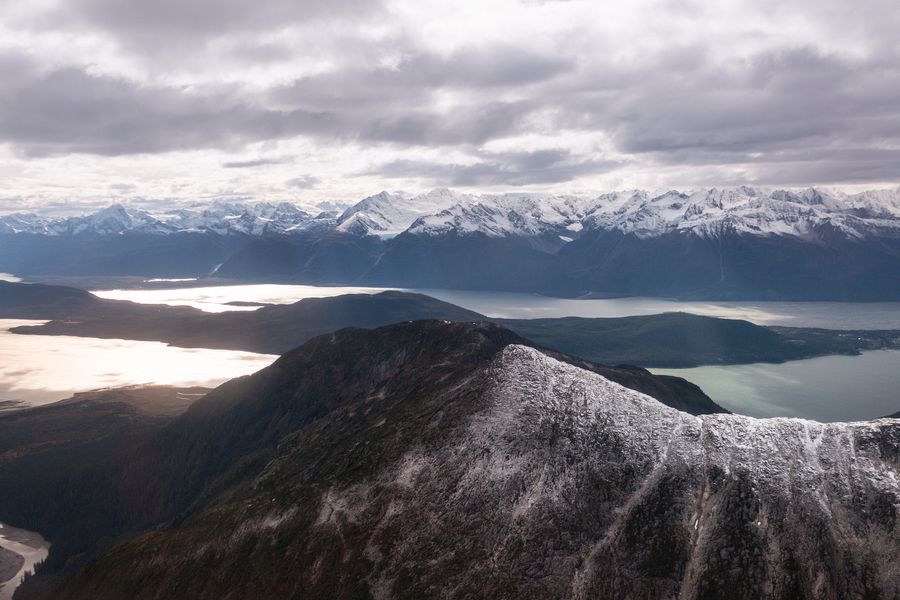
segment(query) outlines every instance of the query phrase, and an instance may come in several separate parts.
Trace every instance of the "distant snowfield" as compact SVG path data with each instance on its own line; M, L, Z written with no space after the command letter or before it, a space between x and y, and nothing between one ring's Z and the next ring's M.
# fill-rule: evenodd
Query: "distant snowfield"
M176 348L161 343L112 339L85 338L66 336L19 335L8 332L11 327L38 324L42 321L31 321L0 319L0 400L20 401L30 405L44 404L69 397L74 393L95 389L148 383L183 386L215 386L235 377L252 373L271 364L277 356L238 351Z
M255 310L259 307L229 305L228 302L246 302L288 304L307 298L332 297L345 294L376 293L390 289L420 293L496 318L617 317L657 314L667 312L683 312L716 317L748 320L757 324L838 329L900 329L900 302L851 303L835 302L767 302L681 301L658 298L636 297L608 299L568 299L521 293L419 289L266 284L214 286L147 290L124 289L93 291L98 297L142 303L192 306L208 312L220 312L232 310Z

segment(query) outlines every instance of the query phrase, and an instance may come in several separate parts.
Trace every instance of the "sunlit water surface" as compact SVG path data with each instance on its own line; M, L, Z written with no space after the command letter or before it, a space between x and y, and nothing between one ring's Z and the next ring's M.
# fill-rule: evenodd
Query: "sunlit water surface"
M900 351L868 352L861 356L832 356L777 365L761 364L730 366L706 366L693 369L653 370L681 376L697 384L717 402L735 412L756 416L796 416L830 421L868 419L900 411ZM616 317L678 311L720 317L745 319L759 324L840 329L900 329L900 303L782 302L713 302L679 301L655 298L587 299L559 299L532 294L439 290L408 290L420 292L492 317L505 318L535 318L573 316L592 317ZM158 290L119 290L95 292L98 296L141 302L196 306L209 311L236 310L225 303L235 301L285 304L305 298L334 296L346 293L377 293L382 288L326 287L291 285L239 285ZM250 311L254 307L239 307Z
M862 303L820 302L732 302L684 301L640 297L609 299L560 299L535 294L421 289L408 291L423 293L491 317L502 318L542 318L572 316L589 317L618 317L678 311L717 317L744 319L758 324L841 329L900 329L900 302ZM227 305L233 301L285 304L312 297L328 297L352 293L378 293L386 288L259 284L253 285L194 287L171 289L106 290L93 292L99 297L154 304L187 305L213 312L232 310L254 310L255 307Z
M215 312L256 310L259 306L238 306L227 304L231 302L249 302L279 304L289 304L305 298L323 298L355 293L378 293L387 288L343 287L327 287L300 285L255 284L250 285L194 287L163 289L122 289L95 291L91 293L101 298L132 301L137 303L191 306L209 312Z
M34 321L0 319L0 400L19 401L32 405L42 404L69 397L72 393L99 388L148 383L185 386L214 386L234 377L254 372L272 363L276 356L237 351L175 348L156 342L150 342L65 336L17 335L8 331L11 327L42 323Z

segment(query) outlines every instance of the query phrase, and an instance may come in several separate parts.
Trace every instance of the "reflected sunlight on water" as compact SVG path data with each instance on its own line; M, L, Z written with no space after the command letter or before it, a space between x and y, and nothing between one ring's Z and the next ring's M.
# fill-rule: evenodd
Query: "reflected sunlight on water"
M65 398L77 391L146 383L187 386L191 385L214 386L234 377L252 373L272 363L276 356L237 351L175 348L161 343L61 336L19 335L8 332L9 328L19 325L36 324L41 322L0 319L0 400L18 400L33 404L41 404Z
M900 329L900 303L783 302L747 301L738 302L698 301L681 301L658 298L637 297L606 299L571 299L547 297L536 294L478 291L412 289L407 291L422 293L495 318L547 318L572 316L587 317L616 317L657 314L665 312L688 312L701 315L748 320L757 324L840 329ZM258 307L234 306L226 304L233 301L281 304L292 303L304 298L327 297L353 293L373 293L396 288L332 287L301 285L259 284L251 285L216 286L150 290L109 290L92 292L99 297L154 304L188 305L210 312L233 310L254 310Z
M98 297L117 300L127 300L139 303L177 305L191 306L209 312L219 312L239 310L254 310L259 307L234 306L226 303L231 302L253 302L279 304L292 303L304 298L322 298L354 293L377 293L389 288L341 287L326 287L303 285L257 284L249 285L197 287L143 290L132 290L122 289L95 291L91 292Z

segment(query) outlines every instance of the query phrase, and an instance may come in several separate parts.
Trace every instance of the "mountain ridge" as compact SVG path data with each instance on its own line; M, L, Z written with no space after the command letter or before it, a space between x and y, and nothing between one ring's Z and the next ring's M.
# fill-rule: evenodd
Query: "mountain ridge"
M123 544L46 591L23 589L23 598L186 598L251 597L264 587L270 597L517 597L773 598L899 594L897 519L900 422L889 420L850 424L718 415L693 417L517 341L495 326L430 322L399 324L373 331L343 330L287 355L262 373L227 384L198 401L129 466L136 473L149 473L152 493L140 514L173 501L159 516L186 506L177 518Z

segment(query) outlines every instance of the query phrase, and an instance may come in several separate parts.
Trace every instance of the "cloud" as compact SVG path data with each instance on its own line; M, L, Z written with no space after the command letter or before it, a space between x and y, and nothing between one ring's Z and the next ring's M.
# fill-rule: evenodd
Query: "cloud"
M85 153L109 156L204 148L239 149L250 141L277 139L302 134L327 134L332 116L300 110L278 111L254 104L251 99L228 90L197 90L163 86L148 86L121 78L91 74L73 67L43 71L23 57L7 56L0 60L0 76L6 83L5 93L0 97L0 138L27 156L44 156L73 153Z
M81 188L79 177L96 182L92 194L108 190L108 173L126 170L135 195L162 196L159 172L182 174L180 180L169 179L173 197L198 192L211 196L234 187L247 196L292 188L298 197L329 182L329 192L348 198L401 178L426 185L482 186L617 185L687 185L748 180L758 184L793 185L896 181L896 152L900 150L900 6L889 0L775 2L652 0L616 5L577 1L501 0L490 6L471 0L448 4L431 0L237 1L48 0L41 3L0 3L0 31L7 41L0 52L0 171L4 176L0 194L36 198ZM305 174L294 178L275 153L304 165ZM227 170L261 167L244 179Z
M199 90L159 86L145 86L120 78L90 74L74 67L42 72L24 58L8 56L0 62L0 75L8 83L0 102L0 138L30 157L75 153L86 153L109 156L205 148L238 149L248 142L286 138L301 135L328 140L360 140L434 146L453 144L478 144L514 131L533 107L526 102L488 101L448 113L434 108L413 110L392 101L364 110L337 110L327 98L307 107L267 108L250 97L228 89ZM233 166L257 166L237 163Z
M289 187L301 189L311 189L316 187L322 181L318 178L311 175L304 175L290 179L285 184Z
M400 160L382 164L362 174L368 175L377 174L385 177L420 179L439 186L517 186L566 182L583 175L608 172L621 166L619 162L602 159L576 159L567 149L549 149L527 152L485 153L480 156L478 161L471 164L459 164L413 160Z
M393 106L402 105L408 110L414 102L426 100L437 91L443 89L484 91L498 88L536 84L550 80L576 68L576 61L572 58L545 54L529 49L500 44L467 47L445 56L431 52L421 52L404 58L397 65L353 66L337 71L330 71L298 79L288 86L275 90L277 100L297 106L307 107L336 106L347 108L377 108L385 102Z
M202 50L211 41L251 33L261 33L288 28L292 26L329 22L362 21L383 12L383 3L377 0L267 0L253 4L242 0L154 0L150 2L142 0L66 0L58 3L42 18L44 22L56 23L61 27L70 28L75 25L104 32L111 36L120 47L148 55L174 56L186 49Z
M218 34L235 30L266 29L290 23L325 19L330 20L347 18L351 16L361 17L381 8L381 2L369 0L270 0L258 3L248 3L242 0L195 0L187 3L180 0L157 0L150 2L139 0L66 0L62 7L69 15L117 32L130 31L185 31L195 34L211 33Z
M274 158L262 158L239 161L229 161L222 164L222 168L230 169L251 168L263 166L282 164L290 161L283 157L276 157Z

